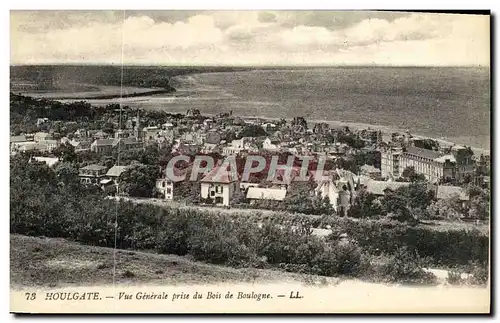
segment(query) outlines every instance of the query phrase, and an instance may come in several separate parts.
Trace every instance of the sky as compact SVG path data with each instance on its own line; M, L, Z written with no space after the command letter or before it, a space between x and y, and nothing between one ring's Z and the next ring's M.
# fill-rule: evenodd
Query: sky
M489 16L398 12L336 11L120 11L10 11L10 54L11 64L113 64L164 65L362 65L458 66L473 65L490 66L490 33Z

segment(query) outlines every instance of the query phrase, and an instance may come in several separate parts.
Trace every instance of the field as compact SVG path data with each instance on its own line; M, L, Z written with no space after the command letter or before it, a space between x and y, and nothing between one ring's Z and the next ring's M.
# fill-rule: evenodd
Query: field
M54 238L33 237L11 234L10 239L10 282L11 288L18 289L29 287L41 287L50 288L70 286L109 285L113 283L113 249L109 248L89 246ZM249 283L282 282L293 282L330 284L337 283L339 279L269 270L255 269L237 269L192 261L188 257L122 250L117 250L116 255L116 283L121 285L152 284L174 285L179 284Z

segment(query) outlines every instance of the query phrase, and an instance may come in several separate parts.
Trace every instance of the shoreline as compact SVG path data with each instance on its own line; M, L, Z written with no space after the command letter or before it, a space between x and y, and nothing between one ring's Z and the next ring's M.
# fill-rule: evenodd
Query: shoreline
M129 98L146 96L151 95L176 93L176 89L172 87L171 89L149 88L143 88L141 91L140 88L130 87L125 87L125 90L136 90L141 92L125 93L103 93L104 89L101 89L101 91L95 91L93 95L92 92L85 92L89 94L84 94L81 96L65 92L61 92L60 94L47 92L49 94L41 92L40 93L30 92L16 91L10 90L10 92L15 94L33 98L38 99L44 99L57 101L62 100L70 101L93 100L110 100L114 99L119 100L123 98ZM120 91L120 87L117 87L116 91Z
M383 125L369 124L336 120L307 119L306 120L308 124L326 123L331 127L348 127L352 130L380 130L383 134L387 134L389 135L394 132L400 133L404 133L406 130L394 127ZM436 141L443 147L448 146L461 145L470 147L473 150L474 154L478 156L482 154L486 155L490 155L490 150L450 141L446 139L437 138L421 134L411 133L414 138L421 139L430 139ZM275 117L264 117L234 114L233 115L243 119L254 120L256 119L268 121L276 121L282 119ZM215 114L211 114L207 113L202 116L218 116ZM283 118L288 122L294 119L292 118Z

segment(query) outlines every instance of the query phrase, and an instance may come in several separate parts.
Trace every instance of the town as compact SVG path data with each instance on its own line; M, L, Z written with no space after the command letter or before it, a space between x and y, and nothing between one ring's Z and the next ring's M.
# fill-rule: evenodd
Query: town
M296 158L287 163L288 156L306 156L311 160L304 175L309 178L307 190L312 197L317 196L331 206L331 210L340 216L348 215L360 192L367 193L378 199L384 196L388 189L394 191L408 186L417 179L423 180L436 200L456 198L463 205L472 201L466 186L473 185L485 189L489 187L489 156L475 156L470 147L456 145L444 147L434 140L413 137L410 133L385 133L371 129L354 130L344 126L335 128L327 123L310 123L302 117L276 120L240 117L225 113L215 116L205 116L195 109L188 109L185 115L151 111L134 110L116 105L110 105L92 112L99 117L92 120L85 116L85 121L57 120L57 109L46 105L61 103L30 99L13 95L14 99L26 104L26 99L36 106L44 105L42 114L50 117L33 117L32 124L11 124L16 133L10 137L11 155L26 154L33 160L45 163L54 168L67 164L77 168L80 184L99 187L108 195L118 195L159 198L206 205L211 204L228 207L279 208L295 192L294 187L305 184L295 180L301 172L301 161ZM187 183L169 177L166 165L176 155L205 155L220 160L231 155L240 161L252 156L279 156L280 169L269 179L267 166L244 180L237 174L227 172L226 176L214 176L220 166L220 162L200 175L197 183ZM192 159L174 166L174 173L191 173ZM318 176L316 167L319 160L323 160L322 175ZM484 213L477 218L486 219Z

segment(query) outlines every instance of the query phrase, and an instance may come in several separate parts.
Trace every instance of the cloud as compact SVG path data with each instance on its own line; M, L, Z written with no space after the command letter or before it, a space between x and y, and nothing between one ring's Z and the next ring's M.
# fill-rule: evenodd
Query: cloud
M405 65L489 65L489 16L352 12L301 12L285 11L269 12L247 11L188 12L184 11L126 12L116 11L81 12L11 12L11 62L15 64L54 63L119 63L123 60L126 64L220 64L224 65L241 64L279 65L300 64L382 64Z

